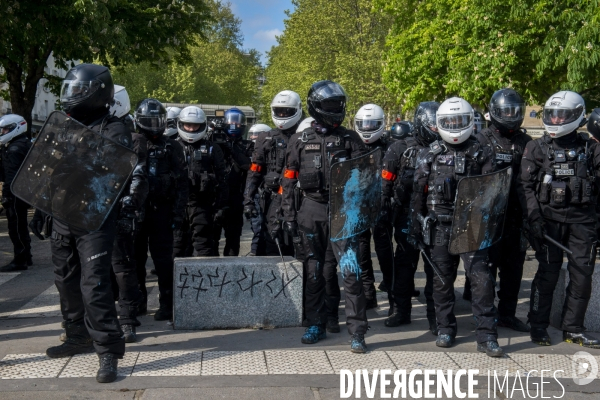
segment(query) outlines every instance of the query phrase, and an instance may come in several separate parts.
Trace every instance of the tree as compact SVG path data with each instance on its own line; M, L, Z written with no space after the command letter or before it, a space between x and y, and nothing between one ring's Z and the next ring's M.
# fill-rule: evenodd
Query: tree
M1 94L10 101L14 112L23 116L31 126L31 111L34 105L37 87L41 78L45 76L44 69L49 57L52 53L58 66L66 69L70 60L97 61L108 66L138 63L147 60L157 61L174 58L182 62L190 60L190 46L204 35L204 23L211 17L203 0L105 0L101 1L89 0L0 0L0 8L4 14L3 22L0 26L0 65L3 71L0 81L8 82L8 90Z
M257 79L261 72L258 52L254 50L242 50L243 38L240 27L242 22L232 13L229 3L209 0L207 4L214 19L206 24L205 40L195 42L190 48L191 59L195 61L190 64L181 64L176 59L159 63L148 61L135 65L129 65L117 68L113 75L116 83L127 87L133 105L147 97L154 97L164 102L250 105L256 107L258 100L258 84Z
M273 97L282 90L294 90L304 99L312 83L324 79L334 80L342 85L349 95L348 114L347 123L361 106L367 103L375 103L383 107L388 116L395 116L399 109L398 103L388 95L381 74L381 59L383 54L386 35L393 19L382 12L372 13L373 0L294 0L295 11L287 13L284 33L277 39L277 43L268 54L268 63L265 73L266 81L262 95L265 115L270 115L269 107Z
M494 91L504 87L512 87L524 95L532 103L542 104L552 93L562 89L568 89L591 93L598 89L597 67L599 56L593 43L598 43L598 9L594 5L597 1L564 1L550 2L542 0L440 0L425 2L410 0L376 0L378 9L383 10L394 17L394 24L388 36L384 70L384 80L396 98L410 108L419 102L434 99L440 100L453 95L460 95L475 105L484 106ZM563 48L571 51L558 56ZM588 96L591 105L595 102Z

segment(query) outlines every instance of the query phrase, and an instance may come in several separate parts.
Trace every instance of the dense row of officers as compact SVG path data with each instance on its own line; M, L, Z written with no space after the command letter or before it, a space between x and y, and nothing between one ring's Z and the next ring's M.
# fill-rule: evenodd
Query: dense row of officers
M589 133L600 134L598 109L586 120L585 103L578 93L563 91L551 96L544 108L543 119L546 131L542 139L532 140L521 127L525 110L524 99L511 88L496 91L489 102L489 127L477 131L473 107L457 96L440 103L431 101L418 104L412 124L395 124L390 132L385 131L385 114L379 105L367 104L354 116L354 130L344 128L347 97L341 85L327 80L312 84L305 103L310 117L306 119L299 94L286 90L276 95L271 104L273 128L260 124L250 128L250 141L242 138L247 121L239 109L226 110L224 120L209 124L201 108L167 109L156 99L144 99L130 117L128 99L115 90L109 70L99 65L81 64L69 71L62 85L61 102L66 113L89 128L137 152L139 161L119 204L99 230L87 233L37 211L29 226L38 238L49 236L65 328L64 343L46 350L49 357L66 357L95 349L100 358L99 383L116 379L117 360L124 355L125 342L136 341L137 316L147 311L146 262L149 250L158 279L160 308L153 317L157 320L172 320L174 257L217 256L222 231L225 237L224 256L238 256L244 214L251 222L254 235L250 255L291 255L304 262L304 343L313 344L340 330L338 314L340 296L337 269L339 263L345 292L345 314L352 352L366 353L367 309L377 307L370 244L372 238L384 279L379 288L387 291L390 309L384 326L393 327L411 323L411 299L416 293L414 282L420 248L434 266L425 259L427 318L438 347L452 347L458 330L454 309L454 283L461 258L468 278L463 297L471 301L476 324L477 350L495 358L504 354L497 341L497 325L529 333L534 344L549 345L548 327L552 296L563 260L563 250L545 240L548 236L569 248L570 281L563 310L564 341L600 348L599 342L586 334L583 323L589 297L596 250L596 209L600 148L595 139L577 132L587 121ZM502 239L491 247L456 256L448 251L457 184L461 178L492 173L512 166L512 180ZM360 156L379 148L383 153L381 211L376 225L354 237L332 243L329 236L330 166ZM16 257L2 271L22 270L32 263L26 216L28 205L12 195L9 186L30 145L23 118L12 115L0 119L3 174L3 198ZM515 317L527 242L535 249L539 267L532 284L528 325ZM341 256L352 246L355 259ZM498 308L494 304L499 273Z

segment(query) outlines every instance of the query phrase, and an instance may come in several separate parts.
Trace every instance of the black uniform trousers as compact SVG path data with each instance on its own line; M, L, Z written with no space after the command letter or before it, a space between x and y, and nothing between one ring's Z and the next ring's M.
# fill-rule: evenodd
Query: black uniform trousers
M279 250L275 241L271 236L270 233L275 226L279 226L281 223L280 211L282 199L282 195L277 193L272 192L270 196L270 201L265 216L265 220L263 224L263 234L265 238L265 255L270 256L280 256ZM281 231L278 239L281 252L283 256L294 256L295 252L293 244L293 239L285 232Z
M568 255L568 264L569 280L562 315L562 330L569 332L577 333L585 331L584 320L592 288L592 276L594 269L595 258L596 222L569 224L546 219L545 228L548 235L573 251L573 255ZM563 251L551 244L547 243L538 248L535 255L539 265L532 284L530 304L530 310L528 317L532 328L548 328L553 294L563 261Z
M437 237L446 238L438 245L429 246L432 262L436 264L440 270L445 283L443 285L438 276L433 276L433 297L435 304L437 322L439 334L448 334L455 337L457 332L457 323L454 311L455 297L454 284L457 274L457 270L461 257L464 265L466 276L470 279L472 287L472 312L476 321L476 339L478 343L497 340L497 323L498 313L494 304L495 294L495 283L488 265L488 249L457 255L450 254L448 250L448 241L451 230L451 222L438 222L435 228Z
M374 240L376 253L378 258L384 281L388 289L388 297L391 313L395 312L410 316L412 309L412 295L415 289L414 278L418 265L420 252L407 241L408 215L405 213L401 213L394 219L394 225L386 221L382 221L374 227ZM435 309L433 297L433 269L424 259L424 269L426 277L426 284L424 290L426 301L427 317L435 317ZM393 248L392 231L396 246L395 253Z
M234 198L230 198L229 204L229 208L225 213L225 219L219 224L214 224L214 237L213 252L215 256L219 256L219 243L222 231L224 232L225 242L223 256L238 256L240 251L240 244L243 225L243 197L237 196Z
M360 249L357 237L331 243L329 236L328 204L317 202L305 197L297 215L297 219L304 247L307 254L303 264L305 280L304 303L305 313L310 325L325 325L327 320L326 293L325 280L323 269L329 246L341 268L345 294L345 310L347 321L347 327L350 334L365 334L368 327L366 312L366 298L360 278L361 273L359 264L360 256Z
M160 296L160 302L169 306L172 304L173 282L173 250L172 207L171 203L155 203L149 202L146 207L146 212L144 221L140 224L140 228L137 232L135 240L135 259L137 266L137 271L140 288L145 297L147 298L147 291L145 283L146 279L146 264L149 250L154 264L157 276Z
M14 258L15 264L26 264L31 257L31 242L27 222L27 212L29 205L18 198L14 198L4 205L7 221L9 236L13 244Z
M107 219L98 231L90 232L70 227L62 222L54 219L51 243L52 258L54 266L55 281L60 297L61 312L64 320L71 322L84 321L88 332L93 340L97 354L114 354L118 357L122 357L125 351L125 345L117 316L110 280L111 260L116 230L114 212Z
M137 308L142 300L142 294L139 287L136 269L134 243L134 234L131 232L121 232L118 227L115 237L112 255L112 266L116 283L116 288L113 284L113 290L118 290L118 304L117 311L120 323L139 326L140 322L137 319Z
M263 194L265 207L261 207L261 195L257 193L254 197L254 206L257 212L257 216L250 219L251 227L253 234L251 242L251 253L257 256L262 256L266 255L265 245L266 246L265 239L266 229L264 211L267 209L269 200L267 199L266 194Z
M205 196L199 194L189 201L186 207L186 213L184 217L184 222L181 229L174 232L173 257L209 256L213 256L214 240L214 205L214 196Z

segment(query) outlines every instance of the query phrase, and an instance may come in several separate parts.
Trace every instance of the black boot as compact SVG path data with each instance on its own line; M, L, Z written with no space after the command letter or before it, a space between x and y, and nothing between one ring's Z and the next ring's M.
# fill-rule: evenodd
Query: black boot
M415 289L414 291L413 289L412 296L410 297L414 298L418 298L420 295L420 291Z
M330 333L338 333L340 332L340 328L338 320L333 318L329 318L326 325L326 331Z
M586 336L585 332L575 333L571 332L563 331L563 341L569 343L579 344L581 346L590 348L599 349L600 347L600 341L596 339Z
M387 318L384 322L385 326L388 327L398 327L398 326L411 323L411 320L410 315L402 314L398 312L395 312Z
M530 332L531 341L536 344L546 346L550 346L551 344L550 336L545 328L532 328L531 327Z
M48 348L46 351L47 356L51 358L60 358L69 357L78 354L89 353L94 351L92 340L82 319L82 321L76 322L67 322L65 326L66 340L61 345Z
M371 296L373 297L367 297L366 300L367 300L366 305L366 310L373 309L378 307L377 299L375 295Z
M436 346L446 348L452 347L453 343L454 344L455 340L454 336L452 336L448 334L439 334L436 341Z
M506 327L514 330L520 332L530 332L530 327L524 323L515 316L508 317L506 316L501 316L498 320L498 326L502 327Z
M102 383L109 383L115 381L117 377L118 365L118 358L113 354L108 353L106 354L99 355L99 367L96 378L97 382Z
M383 292L388 292L388 288L384 281L382 281L378 286L378 290L382 291Z
M480 352L484 352L490 357L501 357L505 354L503 350L496 341L488 341L486 342L477 344L477 351Z
M137 340L136 332L136 328L134 325L130 324L122 324L121 327L124 335L123 335L125 343L135 343Z
M1 267L0 268L0 272L11 272L27 270L28 268L26 261L24 262L19 261L15 259L13 259L7 264Z
M160 295L159 303L159 307L158 311L154 314L154 320L159 321L172 320L173 316L173 299L171 291L165 291L165 293Z

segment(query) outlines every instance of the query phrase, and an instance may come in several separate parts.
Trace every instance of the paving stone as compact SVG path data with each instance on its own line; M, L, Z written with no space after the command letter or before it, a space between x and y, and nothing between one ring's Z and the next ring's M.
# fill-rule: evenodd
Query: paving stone
M507 370L510 376L514 376L519 370L519 374L523 375L523 369L514 361L508 357L490 357L483 353L473 353L447 352L448 356L462 369L475 369L479 370L479 375L487 375L489 370L491 372L496 371L498 375L504 376Z
M53 283L50 287L27 303L17 311L0 314L0 316L8 316L9 318L38 317L53 317L61 315L60 308L60 302L58 290Z
M131 376L199 376L201 372L202 356L202 352L190 351L162 351L160 352L141 352L138 357Z
M0 276L0 285L1 285L9 281L14 278L20 274L20 272L15 272L17 273L1 273Z
M335 374L324 351L314 351L308 350L306 351L265 351L266 360L269 374Z
M209 400L232 399L259 400L314 400L315 397L311 388L307 387L221 387L217 388L186 388L176 389L170 388L166 389L146 389L140 399L143 400L162 400L166 399L173 400L183 400L196 399Z
M335 373L339 374L341 369L346 369L351 371L355 371L358 369L367 369L371 374L374 369L380 370L385 369L395 370L395 365L385 352L371 352L364 354L356 354L349 351L325 351L328 357Z
M69 378L92 377L96 377L97 371L99 367L99 359L97 354L85 354L72 356L66 366L60 374L58 378ZM123 358L118 363L118 376L130 376L139 354L138 352L126 352Z
M264 352L260 351L251 352L239 351L212 351L210 352L203 352L202 365L202 375L266 375L269 373L267 367Z
M445 370L449 369L454 370L458 369L458 365L444 352L423 352L401 351L387 351L386 353L395 364L397 369L401 369L409 371L415 369L419 369L423 370L428 369L441 370Z
M56 359L52 359L41 353L39 354L7 354L0 362L0 379L46 378L56 378L69 359L68 358Z
M508 356L517 363L522 369L521 374L525 373L533 377L537 377L541 376L541 370L550 370L553 372L544 372L544 377L552 376L556 370L556 378L571 378L572 361L568 356L559 354L526 354L512 353Z
M302 264L288 257L286 274L284 266L279 257L240 257L175 259L174 329L205 329L273 327L283 327L300 326L302 317Z

